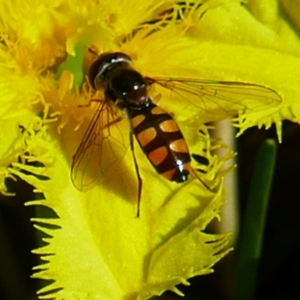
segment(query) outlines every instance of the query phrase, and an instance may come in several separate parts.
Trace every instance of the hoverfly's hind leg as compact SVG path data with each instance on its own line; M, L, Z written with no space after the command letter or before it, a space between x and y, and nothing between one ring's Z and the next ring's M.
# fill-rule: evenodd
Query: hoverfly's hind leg
M209 187L197 173L195 169L192 167L190 169L191 171L194 175L202 184L207 190L212 191L212 188Z
M130 131L129 135L130 141L130 148L132 153L135 169L138 181L138 191L137 206L137 210L136 217L139 218L140 214L140 204L141 200L142 184L143 183L142 179L140 175L139 169L136 157L134 151L134 143L133 134L131 130Z
M195 169L191 166L190 165L191 171L194 175L203 185L207 190L212 191L213 189L206 184L203 180L197 173L197 171L199 172L203 171L202 172L206 173L206 171L199 169ZM209 165L209 162L207 158L203 156L195 154L193 154L191 155L196 162L202 165L207 166Z

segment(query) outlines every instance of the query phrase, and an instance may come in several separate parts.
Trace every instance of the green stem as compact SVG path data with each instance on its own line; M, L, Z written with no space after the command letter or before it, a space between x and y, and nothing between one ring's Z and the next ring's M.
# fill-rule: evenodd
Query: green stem
M251 183L246 212L241 229L241 233L238 251L236 280L235 295L234 300L253 300L255 296L258 263L260 259L265 225L266 216L271 188L275 164L277 146L275 140L267 139L262 145L259 150L256 166L254 172L252 183Z

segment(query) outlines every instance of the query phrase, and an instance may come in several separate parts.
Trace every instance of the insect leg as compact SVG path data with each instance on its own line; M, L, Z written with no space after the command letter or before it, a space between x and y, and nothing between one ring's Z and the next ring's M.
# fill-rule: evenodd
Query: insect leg
M89 47L88 46L88 50L89 52L97 57L99 57L99 55L93 48Z
M133 134L131 130L130 129L130 134L129 132L130 138L130 147L132 154L134 162L136 173L138 181L138 191L137 208L137 212L136 217L139 217L140 215L140 204L142 188L142 184L143 182L141 177L140 174L136 158L134 151L134 143Z
M196 178L200 181L207 190L212 191L212 190L200 177L197 173L195 169L191 167L190 168L191 172L193 173Z

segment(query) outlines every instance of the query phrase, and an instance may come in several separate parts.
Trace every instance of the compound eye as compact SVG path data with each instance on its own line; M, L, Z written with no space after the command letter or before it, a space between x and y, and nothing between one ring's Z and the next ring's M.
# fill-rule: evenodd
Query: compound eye
M93 89L96 89L95 80L96 82L96 77L98 77L99 71L100 66L102 63L98 58L91 66L89 70L88 78L91 85Z
M114 66L112 65L118 64L124 62L131 63L131 60L129 56L124 53L120 52L115 52L113 53L105 53L99 56L99 58L91 65L88 76L90 83L94 89L98 87L97 86L96 81L101 81L102 77L104 80L106 72Z

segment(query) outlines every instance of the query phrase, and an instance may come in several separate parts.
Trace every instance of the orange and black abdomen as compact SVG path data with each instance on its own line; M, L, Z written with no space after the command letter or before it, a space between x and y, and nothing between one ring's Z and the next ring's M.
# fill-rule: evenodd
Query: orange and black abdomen
M191 159L187 145L183 136L177 124L171 116L161 108L150 102L148 106L140 110L127 109L131 125L132 130L139 144L156 171L170 181L181 182L186 181L188 178L190 167L190 163Z

